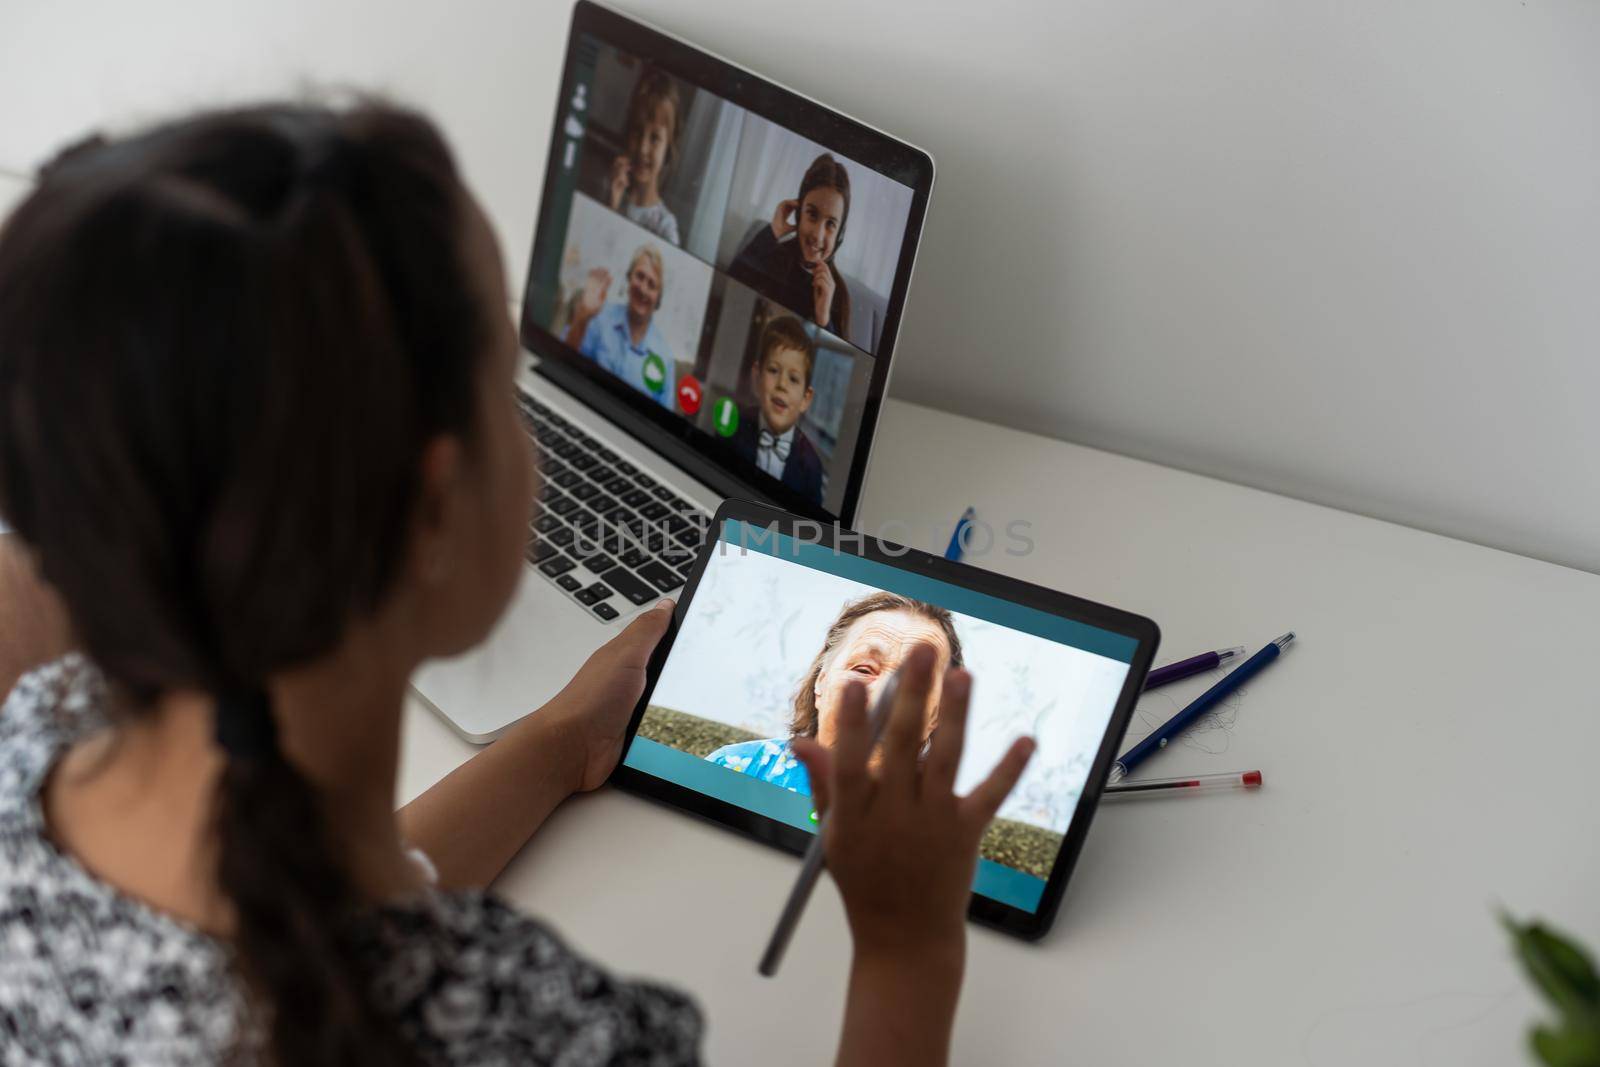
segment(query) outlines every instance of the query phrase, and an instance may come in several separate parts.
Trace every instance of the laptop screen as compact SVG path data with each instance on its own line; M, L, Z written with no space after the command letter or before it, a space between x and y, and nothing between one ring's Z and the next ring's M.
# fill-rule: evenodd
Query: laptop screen
M532 348L595 381L620 402L624 418L663 426L700 455L779 505L850 522L884 385L931 178L931 163L923 153L595 4L578 4L524 303L524 336Z

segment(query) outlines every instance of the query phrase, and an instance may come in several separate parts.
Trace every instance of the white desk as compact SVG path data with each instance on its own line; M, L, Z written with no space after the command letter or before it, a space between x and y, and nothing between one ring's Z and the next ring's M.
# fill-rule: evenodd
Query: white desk
M1248 687L1232 731L1206 738L1218 755L1179 745L1151 762L1149 773L1263 768L1263 792L1104 805L1095 822L1052 936L1032 946L975 927L954 1055L963 1064L1495 1065L1520 1062L1523 1025L1538 1012L1492 915L1495 904L1548 918L1600 946L1600 806L1593 797L1593 751L1600 742L1600 702L1592 678L1600 630L1600 577L914 406L890 402L879 437L863 525L874 530L890 519L946 529L968 503L991 525L1028 519L1038 550L1028 557L988 556L982 565L1154 616L1164 629L1164 661L1221 644L1258 645L1292 627L1301 637L1282 662ZM707 1011L711 1063L816 1064L828 1061L838 1031L848 940L836 894L820 891L777 981L758 980L754 961L796 868L792 858L611 789L567 803L501 878L501 893L555 923L577 947L615 969L663 978L693 991ZM472 749L415 704L408 711L400 794L407 800L469 756ZM0 217L21 185L0 175ZM1205 686L1196 679L1167 691L1180 700Z
M1257 646L1292 627L1301 637L1281 663L1248 687L1231 732L1206 738L1215 754L1179 745L1148 764L1150 774L1263 768L1263 792L1106 804L1095 821L1052 935L1033 946L975 927L955 1046L956 1063L1496 1064L1519 1062L1524 1024L1538 1011L1495 920L1494 905L1547 916L1593 943L1600 942L1600 811L1591 786L1600 710L1593 679L1600 577L910 405L887 405L863 521L872 530L890 518L946 528L969 502L991 524L1031 520L1037 552L977 563L1153 616L1164 628L1163 661L1227 643ZM555 923L575 945L616 969L672 980L697 994L708 1015L710 1062L826 1063L838 1030L849 941L836 893L820 892L778 980L757 979L754 962L796 868L794 859L612 789L566 804L499 881L502 894ZM471 753L424 709L409 709L401 792L413 796ZM1197 679L1167 691L1180 700L1207 684Z

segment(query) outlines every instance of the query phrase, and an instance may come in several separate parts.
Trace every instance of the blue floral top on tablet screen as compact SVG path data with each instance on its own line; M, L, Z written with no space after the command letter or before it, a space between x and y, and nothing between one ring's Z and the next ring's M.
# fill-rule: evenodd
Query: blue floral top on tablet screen
M787 739L776 738L744 742L724 746L710 753L706 758L715 764L804 795L811 795L808 772L793 752Z

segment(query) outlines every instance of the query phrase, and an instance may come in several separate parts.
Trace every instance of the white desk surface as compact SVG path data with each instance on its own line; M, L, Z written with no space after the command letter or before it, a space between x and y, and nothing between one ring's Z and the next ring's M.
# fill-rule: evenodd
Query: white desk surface
M997 570L1153 616L1164 629L1162 662L1228 643L1257 646L1291 627L1301 638L1280 663L1247 687L1231 728L1204 734L1204 749L1180 744L1146 765L1150 775L1261 768L1268 784L1261 792L1105 804L1098 814L1052 935L1034 946L974 927L953 1059L962 1064L1501 1065L1524 1061L1522 1028L1541 1011L1511 958L1493 908L1543 916L1600 945L1600 809L1592 790L1600 711L1593 670L1600 634L1600 577L912 405L886 405L862 525L877 530L890 518L945 531L968 503L991 525L1031 521L1036 552L975 561ZM849 941L836 893L818 892L778 980L756 978L755 959L796 869L794 858L608 788L565 804L498 882L499 892L556 925L574 945L614 969L669 981L695 993L707 1014L710 1063L818 1064L829 1060L838 1030ZM414 702L408 709L400 792L408 800L469 756L473 750ZM0 174L0 216L22 188ZM1163 692L1180 701L1206 685L1198 678ZM1157 719L1173 709L1158 693L1143 706Z
M946 531L967 503L991 524L1030 520L1038 549L1028 557L989 556L982 565L1152 616L1164 630L1162 662L1229 643L1255 647L1292 628L1300 641L1243 694L1233 726L1204 736L1207 751L1181 744L1146 764L1148 775L1262 768L1263 791L1102 805L1050 937L1033 946L975 927L953 1054L956 1063L1496 1064L1520 1062L1525 1024L1538 1012L1495 917L1495 905L1546 916L1595 943L1600 940L1600 812L1591 787L1600 711L1593 679L1600 577L908 404L889 403L880 431L862 525L870 531L892 517ZM840 1018L849 941L836 892L819 892L778 979L757 978L756 957L795 872L796 859L609 788L566 804L505 872L497 890L555 924L575 945L617 970L662 978L692 990L708 1013L710 1063L822 1064L831 1056ZM409 708L401 787L408 799L471 754L428 711ZM1199 678L1164 691L1179 700L1208 683ZM1153 716L1174 710L1152 693Z

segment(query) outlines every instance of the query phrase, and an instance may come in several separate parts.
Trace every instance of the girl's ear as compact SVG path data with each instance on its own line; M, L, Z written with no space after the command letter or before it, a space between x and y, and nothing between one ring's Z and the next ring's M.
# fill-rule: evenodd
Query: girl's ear
M412 517L412 543L409 568L413 579L427 586L438 586L448 580L453 569L458 545L465 532L459 528L464 518L465 460L462 443L452 435L440 434L429 440L423 448L419 462L418 490Z

